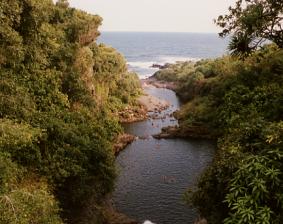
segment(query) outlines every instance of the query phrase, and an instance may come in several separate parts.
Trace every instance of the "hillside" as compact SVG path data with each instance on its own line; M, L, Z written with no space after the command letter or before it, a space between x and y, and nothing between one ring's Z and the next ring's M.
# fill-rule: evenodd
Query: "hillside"
M178 129L170 128L164 130L164 136L188 138L192 137L205 138L212 138L217 140L217 152L213 162L200 179L196 189L190 189L187 193L187 200L199 209L200 213L211 223L278 223L283 223L283 200L282 196L283 190L283 110L283 50L273 45L267 45L243 60L232 56L227 56L212 60L202 60L196 63L188 62L172 64L157 72L153 77L160 81L173 82L176 87L176 91L185 104L175 114L180 124Z
M95 42L99 34L98 28L102 22L101 18L70 7L66 0L61 0L54 4L52 0L17 0L13 1L3 0L0 4L0 72L1 76L0 87L0 223L6 224L19 223L23 224L38 223L88 223L91 219L100 224L106 220L100 205L106 195L112 190L115 177L113 143L122 130L118 120L117 114L127 106L135 104L135 97L140 93L140 84L136 75L128 72L124 58L112 48ZM91 213L87 208L92 205Z

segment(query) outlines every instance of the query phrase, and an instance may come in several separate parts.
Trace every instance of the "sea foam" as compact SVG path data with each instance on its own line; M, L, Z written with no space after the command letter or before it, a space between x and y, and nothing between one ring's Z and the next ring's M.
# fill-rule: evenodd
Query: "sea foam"
M163 64L167 63L171 63L182 62L191 61L195 62L201 60L201 58L188 57L174 56L160 56L159 59Z

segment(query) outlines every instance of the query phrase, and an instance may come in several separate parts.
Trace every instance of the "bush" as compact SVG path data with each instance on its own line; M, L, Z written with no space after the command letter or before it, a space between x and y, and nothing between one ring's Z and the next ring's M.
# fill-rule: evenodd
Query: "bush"
M0 156L0 194L0 224L15 224L20 222L24 224L37 223L46 223L59 224L63 223L58 214L59 210L57 202L50 192L45 181L35 176L34 174L28 173L26 169L22 168L11 161L8 154L1 153Z
M283 167L282 154L283 142L282 133L283 95L282 90L283 80L282 57L283 51L269 44L244 61L229 57L212 60L203 60L190 67L191 72L176 81L179 87L177 91L186 102L180 111L176 113L181 127L185 129L195 124L202 125L209 128L218 137L217 152L212 164L204 173L199 181L197 189L190 190L187 195L187 200L198 208L202 215L207 218L208 222L214 224L223 223L271 223L278 224L283 222L282 217L283 211L282 202L283 186L282 181ZM182 67L180 64L173 65L169 68L175 71L174 77L179 77L186 72L187 66L185 62Z

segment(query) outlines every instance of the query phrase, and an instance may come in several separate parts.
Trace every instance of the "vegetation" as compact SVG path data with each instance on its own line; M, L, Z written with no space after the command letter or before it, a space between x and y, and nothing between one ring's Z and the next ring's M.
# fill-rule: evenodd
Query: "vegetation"
M229 7L230 14L218 17L217 24L224 29L219 36L233 35L229 47L232 56L227 56L213 60L203 60L196 63L187 62L171 65L155 74L156 79L176 82L178 87L176 91L186 103L176 115L180 122L180 131L197 124L210 130L210 135L217 138L217 152L212 164L204 173L200 179L196 189L190 189L186 195L188 202L196 206L204 217L208 218L208 223L215 224L223 223L228 224L244 223L276 224L283 223L283 101L283 81L282 8L282 1L263 0L259 1L248 0L244 1L238 0L235 8ZM262 45L264 41L269 41L269 45Z
M229 46L229 48L232 52L233 55L238 55L243 56L247 55L256 50L266 41L270 41L276 44L281 48L283 47L283 29L282 25L283 19L283 4L282 0L237 0L235 7L229 7L229 15L219 16L215 23L223 29L219 36L224 37L232 33L232 40Z
M78 218L80 209L85 207L90 199L96 205L95 218L97 224L104 220L103 213L99 208L99 204L106 194L112 190L115 176L114 161L112 146L113 141L122 129L114 112L125 107L133 102L139 91L137 76L127 72L126 64L122 56L113 49L102 44L98 45L95 41L99 34L98 28L101 23L101 18L69 7L68 2L64 0L60 0L55 4L50 0L1 0L0 5L0 168L0 223L6 224L19 223L50 223L54 224L68 222L81 223L79 219L67 219L75 214ZM86 223L90 223L90 217L84 217Z
M244 60L229 56L224 57L213 60L204 60L194 63L188 62L171 65L167 68L156 73L154 77L158 79L176 82L178 87L176 91L181 97L185 103L176 115L179 120L181 133L187 128L196 126L205 127L210 130L210 135L217 138L217 151L213 162L200 178L197 189L190 189L187 195L188 201L198 208L201 213L211 224L260 223L276 224L283 223L283 107L283 50L275 45L266 45Z
M102 18L69 7L67 0L60 0L55 4L50 0L1 0L0 5L0 204L0 224L24 223L105 223L105 216L101 206L104 197L112 190L115 177L114 160L112 145L113 141L122 130L115 115L129 104L134 104L134 99L139 93L139 83L135 74L128 73L123 57L112 48L95 42L99 34L98 29ZM223 29L222 36L233 33L230 48L233 56L241 55L241 59L229 56L213 60L203 60L196 63L187 62L171 65L155 74L155 78L178 83L177 92L186 103L176 115L180 121L180 129L195 125L204 126L218 139L218 149L213 162L200 179L197 188L188 193L188 198L212 224L257 223L276 224L283 223L283 88L282 11L282 1L263 0L259 1L242 1L238 0L235 8L230 8L230 15L219 17L217 22ZM92 211L79 214L91 203ZM273 43L260 48L262 42L267 40Z

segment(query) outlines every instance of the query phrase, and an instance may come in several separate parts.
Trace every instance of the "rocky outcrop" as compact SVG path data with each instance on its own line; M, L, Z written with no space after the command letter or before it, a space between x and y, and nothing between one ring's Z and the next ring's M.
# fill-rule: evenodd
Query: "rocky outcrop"
M210 130L206 127L201 125L192 125L190 126L180 126L182 127L176 126L171 126L163 128L161 133L152 136L155 138L158 139L183 138L192 138L209 139L213 139L216 137L212 135Z
M143 84L155 86L157 88L164 88L169 89L175 91L177 88L177 84L174 82L165 81L157 80L157 79L153 77L149 77L149 78L142 80Z
M123 111L118 112L119 121L122 123L129 123L141 121L145 120L148 118L147 109L144 105L138 105L136 106L130 106L126 107Z
M125 133L120 135L119 135L116 140L116 144L115 142L113 149L114 147L114 154L117 155L124 149L127 147L125 146L127 146L134 141L136 137L134 135L130 135L130 134Z
M147 112L159 112L159 113L164 110L168 108L171 105L166 101L151 95L146 94L139 97L138 102L142 105L143 105Z
M167 63L163 65L159 64L152 64L151 68L152 66L152 68L165 69L169 67L171 65Z

